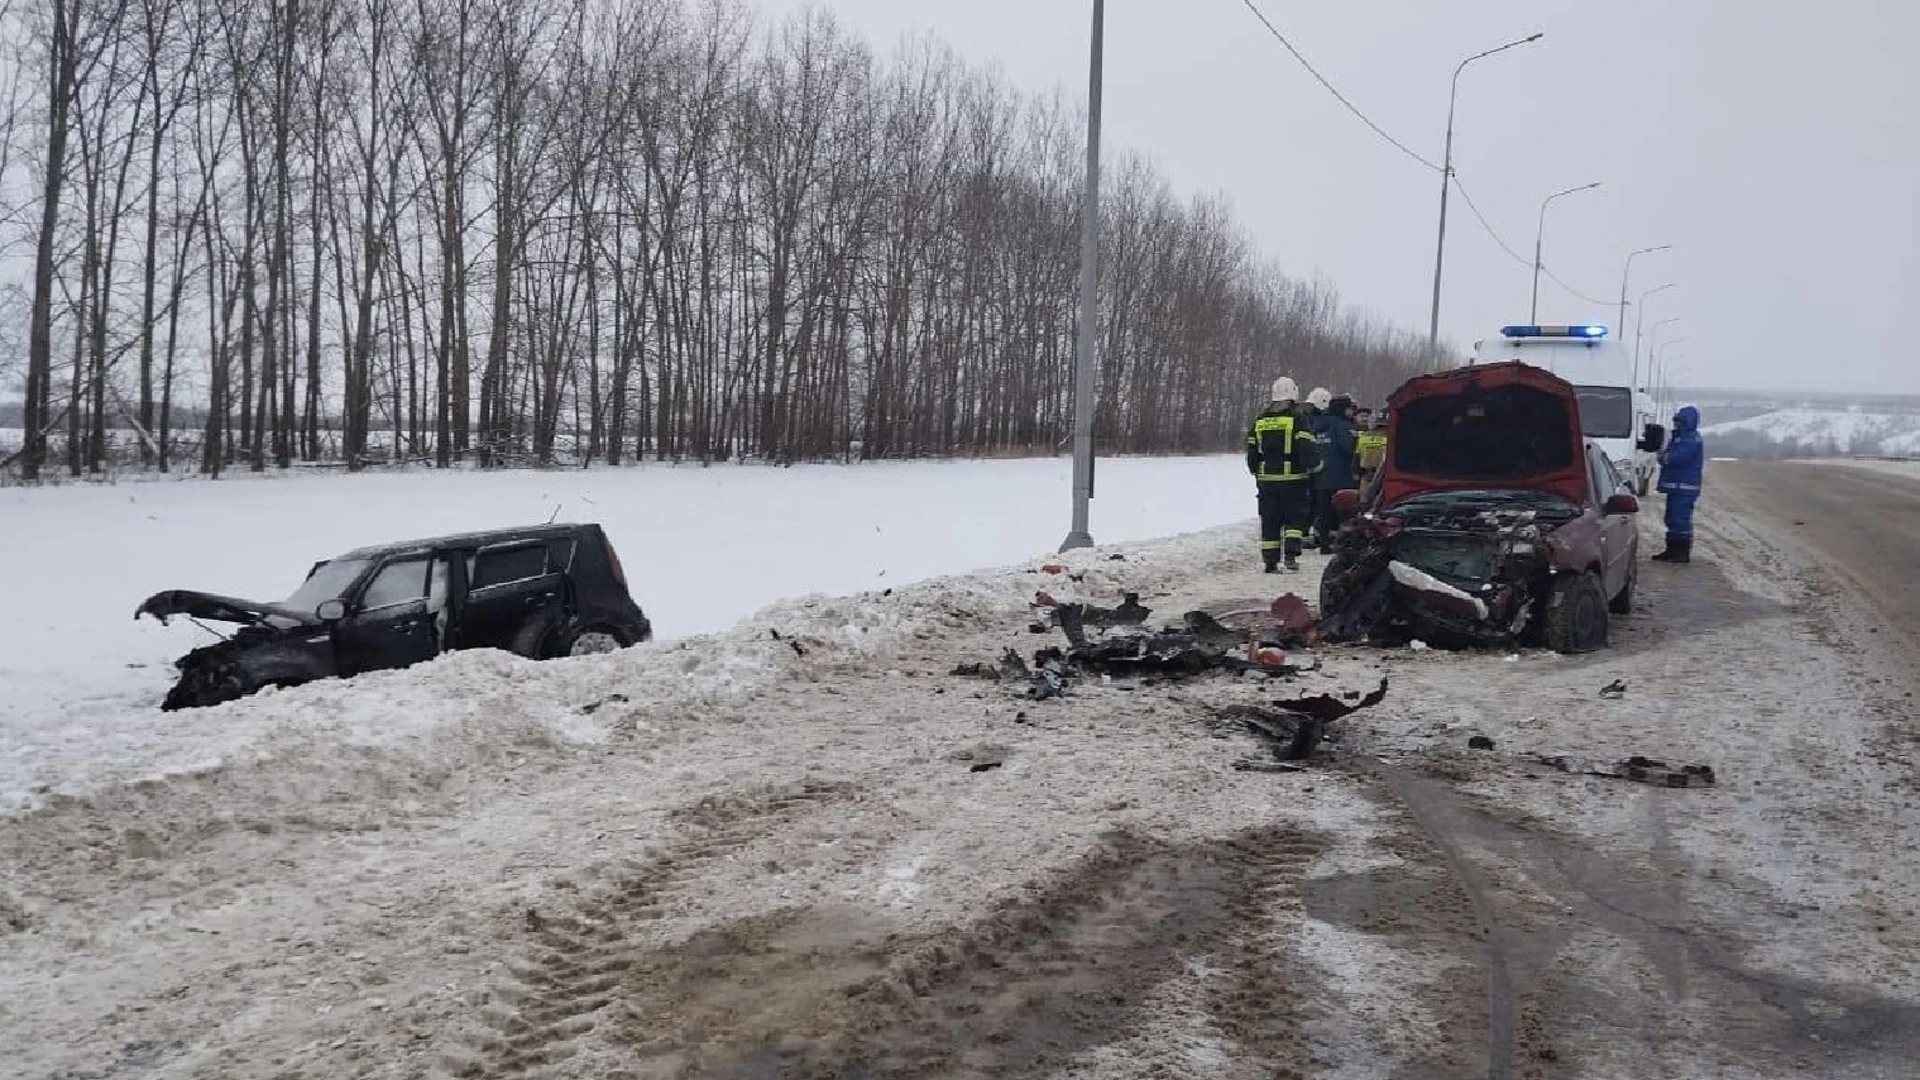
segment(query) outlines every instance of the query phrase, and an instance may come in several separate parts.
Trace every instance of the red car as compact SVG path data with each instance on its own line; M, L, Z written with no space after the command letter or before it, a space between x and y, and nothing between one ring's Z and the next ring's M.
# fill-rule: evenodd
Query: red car
M1346 516L1321 585L1322 634L1334 640L1416 638L1447 646L1541 644L1568 654L1600 649L1608 640L1609 614L1625 614L1632 606L1638 563L1637 500L1605 454L1583 438L1575 387L1549 372L1517 361L1463 368L1412 378L1390 397L1387 458L1364 492L1340 492L1335 503Z

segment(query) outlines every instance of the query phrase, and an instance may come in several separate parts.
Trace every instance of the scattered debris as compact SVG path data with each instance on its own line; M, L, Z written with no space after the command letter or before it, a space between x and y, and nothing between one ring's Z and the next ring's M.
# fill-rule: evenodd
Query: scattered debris
M1001 768L1011 755L1009 749L1003 746L988 744L980 744L973 747L960 750L949 755L949 760L968 765L970 772L979 773Z
M600 709L611 704L626 704L630 700L625 694L613 693L604 698L583 705L580 710L583 715L592 715Z
M1471 750L1493 751L1496 747L1495 741L1489 737L1483 736L1474 736L1469 739L1468 745Z
M1107 557L1109 561L1127 561L1127 555L1120 553L1112 553Z
M1563 755L1531 755L1532 760L1565 773L1624 780L1671 788L1688 788L1714 786L1718 781L1711 766L1697 765L1673 766L1663 761L1637 756L1607 766L1599 766Z
M1431 648L1425 641L1418 639L1414 639L1409 642L1409 648L1415 652L1422 652L1427 651Z
M1216 710L1215 719L1243 727L1270 745L1276 759L1283 762L1300 761L1309 758L1326 735L1328 725L1352 713L1378 704L1386 697L1389 681L1383 678L1378 688L1353 703L1350 698L1319 695L1276 701L1272 708L1235 704ZM1234 767L1249 771L1239 763ZM1251 771L1273 771L1264 768Z
M1624 699L1628 688L1627 680L1617 679L1601 689L1599 696L1604 699L1615 700Z

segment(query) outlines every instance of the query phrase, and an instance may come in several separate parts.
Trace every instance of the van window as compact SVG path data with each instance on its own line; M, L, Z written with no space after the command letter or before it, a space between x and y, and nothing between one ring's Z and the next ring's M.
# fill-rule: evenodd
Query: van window
M469 590L473 591L541 577L546 574L547 548L542 544L480 550L469 570Z

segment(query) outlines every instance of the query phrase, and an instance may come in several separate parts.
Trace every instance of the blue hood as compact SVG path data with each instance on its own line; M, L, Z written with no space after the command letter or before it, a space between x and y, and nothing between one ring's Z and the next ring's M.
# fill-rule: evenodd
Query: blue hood
M1691 405L1684 405L1677 410L1673 417L1675 432L1692 432L1697 430L1699 426L1700 416L1698 409Z

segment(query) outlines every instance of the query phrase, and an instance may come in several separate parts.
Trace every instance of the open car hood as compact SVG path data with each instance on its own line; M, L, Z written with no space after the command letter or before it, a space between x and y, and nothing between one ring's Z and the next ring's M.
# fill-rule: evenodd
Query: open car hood
M1543 369L1516 361L1461 368L1412 378L1389 398L1389 452L1382 466L1378 505L1386 508L1413 497L1436 492L1475 490L1533 491L1557 496L1579 506L1591 500L1576 390L1570 383Z
M145 600L136 610L135 619L147 614L164 623L172 616L183 615L200 620L251 625L265 622L270 618L288 620L298 625L311 626L322 625L319 619L311 613L273 604L221 596L190 590L170 590L157 593Z

